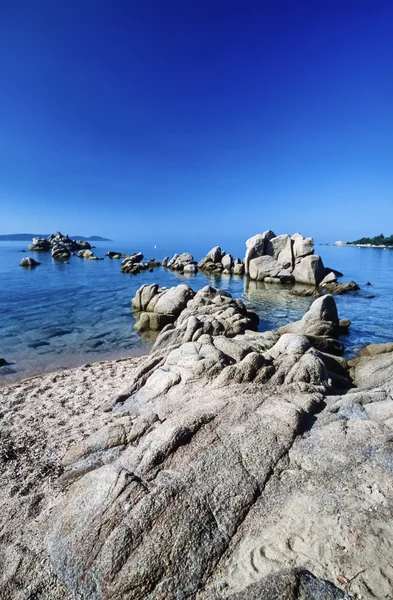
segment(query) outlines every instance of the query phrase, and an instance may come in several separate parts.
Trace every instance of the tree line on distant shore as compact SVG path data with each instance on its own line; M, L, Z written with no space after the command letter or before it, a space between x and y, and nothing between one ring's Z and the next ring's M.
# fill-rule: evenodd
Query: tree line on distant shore
M357 244L364 245L368 244L375 245L380 245L393 246L393 234L388 237L386 237L381 232L381 234L372 238L366 237L364 237L358 240L350 242L347 243L352 244Z

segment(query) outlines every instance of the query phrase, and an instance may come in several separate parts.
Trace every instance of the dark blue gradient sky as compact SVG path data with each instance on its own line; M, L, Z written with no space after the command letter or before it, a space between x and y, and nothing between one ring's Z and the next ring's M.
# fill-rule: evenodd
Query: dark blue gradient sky
M299 231L325 242L393 231L393 1L227 1L101 0L3 1L0 7L0 118L0 233L55 230L159 242L191 236L222 243L270 228L278 233Z

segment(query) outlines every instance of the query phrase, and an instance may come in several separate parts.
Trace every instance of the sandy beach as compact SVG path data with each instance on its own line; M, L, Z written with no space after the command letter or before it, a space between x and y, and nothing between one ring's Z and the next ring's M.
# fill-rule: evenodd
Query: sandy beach
M113 413L103 412L103 406L108 399L117 394L125 387L134 370L144 357L122 359L88 364L78 368L36 376L0 389L1 438L0 443L0 537L0 571L2 575L0 582L0 597L4 600L19 597L30 598L30 586L33 579L35 594L37 581L41 579L43 588L52 592L51 597L60 599L70 597L67 591L52 574L48 561L42 560L37 573L37 554L44 552L44 548L36 545L38 539L34 534L35 519L48 505L48 497L53 491L62 472L61 459L71 444L84 439L105 425L114 421L118 417ZM19 568L23 556L27 576L22 584L12 577L13 571ZM13 578L12 586L5 582ZM29 550L25 545L28 541Z

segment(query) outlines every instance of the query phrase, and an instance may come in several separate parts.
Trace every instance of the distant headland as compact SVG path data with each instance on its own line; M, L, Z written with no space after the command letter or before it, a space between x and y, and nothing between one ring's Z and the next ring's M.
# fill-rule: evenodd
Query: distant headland
M333 245L340 246L351 246L372 247L393 248L393 234L386 238L382 233L372 238L368 237L364 237L358 240L347 242L338 241Z
M16 233L14 234L4 234L0 235L0 241L31 241L32 238L47 238L50 234L25 233ZM76 239L81 240L98 242L105 241L112 241L111 239L99 236L94 235L88 237L80 235L71 236L72 239Z

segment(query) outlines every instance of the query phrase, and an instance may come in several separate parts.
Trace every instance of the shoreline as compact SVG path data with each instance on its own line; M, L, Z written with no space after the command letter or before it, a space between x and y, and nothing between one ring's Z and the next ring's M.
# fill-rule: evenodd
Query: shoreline
M145 347L132 349L126 352L119 351L106 354L95 353L90 355L91 360L87 360L88 354L80 355L80 359L70 360L69 356L68 363L58 367L52 363L48 368L39 370L35 369L23 371L12 372L8 374L0 375L0 392L8 387L46 376L55 375L85 367L92 367L101 364L116 363L148 356L152 346ZM15 363L10 363L4 366L12 367Z

